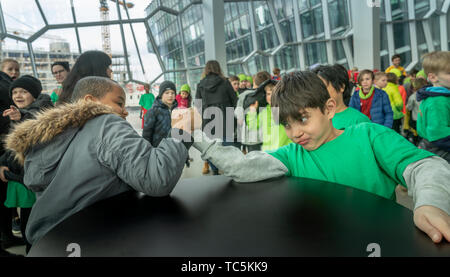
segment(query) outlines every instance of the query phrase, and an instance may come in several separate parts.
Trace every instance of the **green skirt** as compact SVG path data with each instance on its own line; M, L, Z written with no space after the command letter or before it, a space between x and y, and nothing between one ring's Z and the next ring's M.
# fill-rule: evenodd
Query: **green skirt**
M30 190L24 185L18 182L13 181L9 181L7 189L7 196L4 205L9 208L13 208L17 207L24 208L32 208L32 207L36 201L35 193Z

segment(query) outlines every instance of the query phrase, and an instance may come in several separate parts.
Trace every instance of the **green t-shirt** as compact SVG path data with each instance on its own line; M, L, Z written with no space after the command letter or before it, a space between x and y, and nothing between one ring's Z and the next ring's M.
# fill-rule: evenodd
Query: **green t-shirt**
M347 109L339 113L336 113L332 120L332 121L334 128L335 128L340 130L345 129L350 126L364 122L371 122L369 118L365 115L359 111L353 108L349 107Z
M449 136L450 132L450 97L444 96L438 96L434 97L429 97L424 100L420 103L418 115L417 120L417 131L420 137L422 137L432 142Z
M139 105L145 109L148 110L151 108L155 98L153 94L151 93L147 93L149 94L143 94L140 98Z
M258 116L256 112L250 111L247 115L247 123L250 130L262 129L263 141L262 147L262 151L274 150L286 145L287 145L293 142L289 139L283 126L275 123L272 117L271 106L267 104L266 108L261 111Z
M31 208L34 204L36 202L36 198L35 193L30 190L22 184L18 182L12 181L8 181L7 194L6 201L5 199L4 205L9 208L21 207L22 208Z
M288 176L301 177L322 180L336 183L373 193L382 197L395 200L395 188L397 184L406 185L403 176L403 172L409 164L434 155L427 151L419 149L393 130L381 125L373 123L362 123L348 127L339 137L312 151L308 151L299 145L294 143L268 153L282 162L289 169Z

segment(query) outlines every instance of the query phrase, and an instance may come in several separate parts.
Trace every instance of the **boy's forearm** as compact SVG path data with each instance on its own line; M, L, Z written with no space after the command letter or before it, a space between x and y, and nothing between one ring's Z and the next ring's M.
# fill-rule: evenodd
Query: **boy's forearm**
M283 176L289 171L283 163L267 153L260 151L253 151L246 155L243 154L238 148L230 146L222 146L222 142L218 140L212 140L206 137L202 131L197 130L193 132L194 140L194 147L201 152L202 158L204 160L209 160L219 169L223 171L225 176L231 177L235 182L255 182L272 178Z
M430 205L438 208L450 215L450 165L443 159L437 156L433 156L418 161L407 166L403 174L406 183L408 188L408 194L413 197L414 203L414 210L421 206Z

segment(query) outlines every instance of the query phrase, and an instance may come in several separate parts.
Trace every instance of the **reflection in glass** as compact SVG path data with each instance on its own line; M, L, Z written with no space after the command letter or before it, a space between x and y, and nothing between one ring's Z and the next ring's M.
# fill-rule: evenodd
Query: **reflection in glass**
M21 0L19 5L16 1L9 1L3 1L1 2L6 28L8 33L24 38L28 38L36 32L46 26L34 0Z

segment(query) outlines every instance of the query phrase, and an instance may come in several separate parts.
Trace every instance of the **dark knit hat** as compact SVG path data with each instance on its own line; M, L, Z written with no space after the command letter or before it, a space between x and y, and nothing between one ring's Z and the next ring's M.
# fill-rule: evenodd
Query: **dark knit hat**
M168 90L174 90L172 91L176 92L176 87L174 83L170 81L163 81L165 82L161 83L159 90L158 98L161 98L164 92Z
M38 98L41 93L42 89L41 81L32 76L28 75L24 75L17 79L13 82L11 83L9 91L10 93L10 97L12 97L12 92L14 88L22 88L26 90L36 99Z

